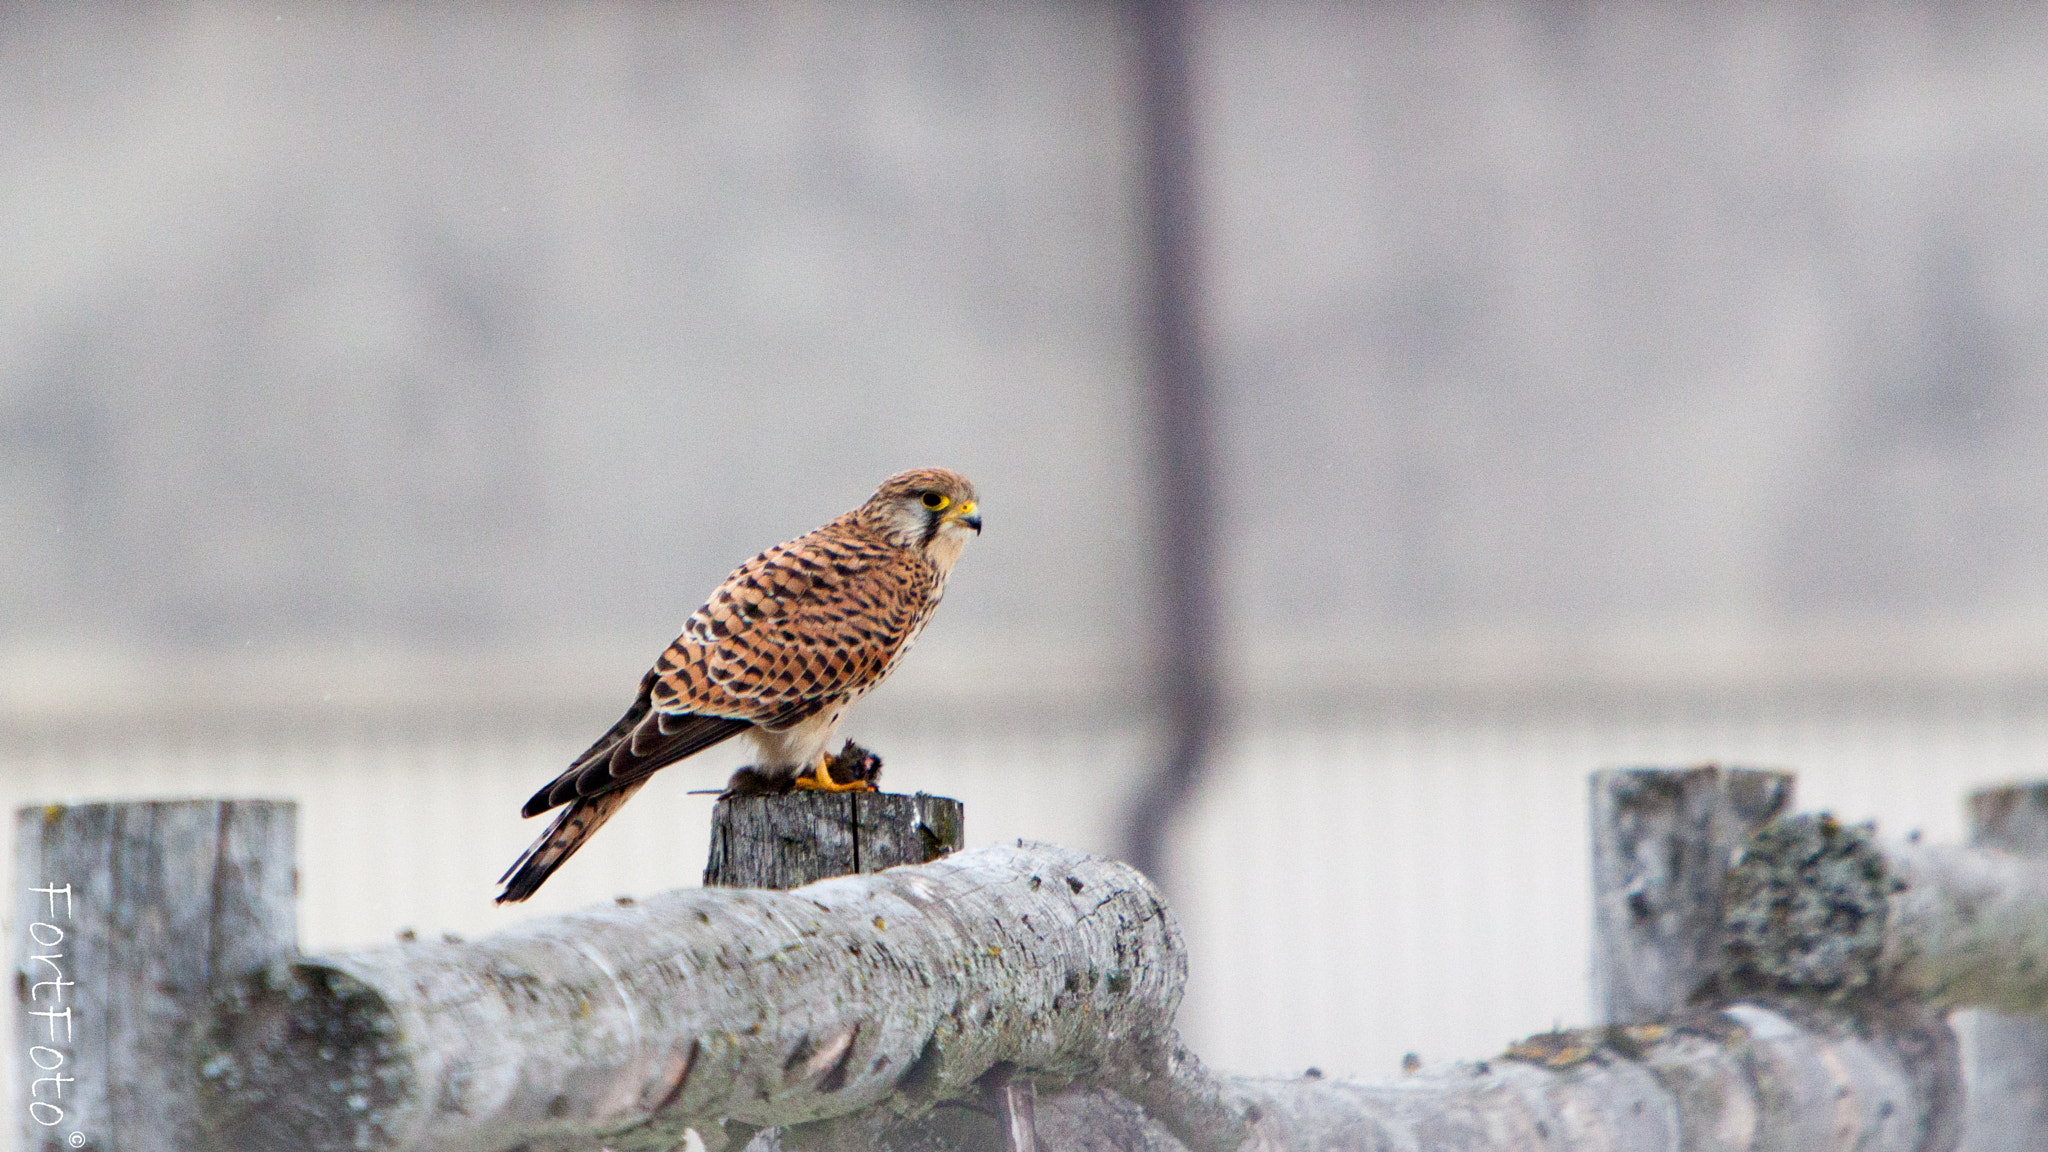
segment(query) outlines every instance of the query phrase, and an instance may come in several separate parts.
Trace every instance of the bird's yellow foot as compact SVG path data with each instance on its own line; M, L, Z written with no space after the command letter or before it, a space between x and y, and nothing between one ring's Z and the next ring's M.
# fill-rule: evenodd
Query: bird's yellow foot
M843 784L833 781L830 769L835 759L830 755L822 755L813 769L798 777L795 782L796 790L834 792L875 791L874 785L867 780L859 779Z

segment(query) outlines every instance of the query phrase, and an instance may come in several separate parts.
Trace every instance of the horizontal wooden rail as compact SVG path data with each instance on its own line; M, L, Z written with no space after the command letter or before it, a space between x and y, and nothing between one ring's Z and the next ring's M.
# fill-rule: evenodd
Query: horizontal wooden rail
M1167 1043L1187 964L1178 930L1150 883L1130 867L1047 846L1022 844L960 853L932 863L820 882L794 891L679 890L638 903L537 920L469 944L404 944L291 961L246 984L220 1017L201 1061L201 1090L217 1140L240 1150L498 1149L541 1141L680 1142L687 1126L717 1143L721 1120L776 1127L842 1116L889 1100L905 1110L977 1091L990 1072L1020 1066L1051 1082L1146 1066Z
M1938 1011L1970 1003L2039 1013L2048 1001L2036 959L2048 953L2048 867L1987 850L1891 845L1822 817L1774 821L1751 839L1726 887L1727 967L1707 991L1725 998L1646 1021L1532 1038L1496 1059L1422 1071L1390 1084L1216 1076L1180 1045L1174 1029L1189 963L1174 919L1149 881L1128 866L1045 845L1018 843L789 890L693 889L526 923L473 943L410 943L315 957L291 956L270 931L255 949L219 939L224 913L182 917L172 938L212 948L179 995L215 998L203 1027L169 1029L154 1052L159 1111L193 1118L197 1134L164 1147L445 1152L669 1152L693 1129L714 1150L777 1127L780 1148L840 1151L974 1146L933 1126L955 1103L1004 1104L1012 1141L1066 1145L1214 1151L1427 1147L1442 1152L1658 1152L1855 1147L1876 1152L1949 1152L1962 1116L1955 1042ZM44 879L89 874L117 840L207 847L129 853L124 888L88 885L74 914L116 927L154 923L122 893L206 892L207 906L289 908L289 824L245 835L232 808L113 805L22 814L24 874ZM1724 837L1712 819L1649 824L1626 860L1653 861L1659 835ZM158 937L140 930L74 956L82 966L131 959ZM1643 890L1715 892L1688 879L1719 847ZM191 817L193 835L136 831ZM66 977L113 989L113 968ZM1700 916L1666 918L1688 934ZM93 1068L111 1083L135 1071Z
M1915 1007L1853 1017L1791 1003L1744 1002L1718 1010L1698 1010L1658 1024L1608 1027L1532 1037L1498 1059L1428 1069L1389 1084L1336 1079L1210 1076L1183 1053L1167 1083L1124 1086L1167 1125L1099 1090L1077 1090L1037 1105L1037 1127L1060 1133L1047 1147L1117 1148L1143 1152L1243 1149L1249 1152L1424 1149L1434 1152L1805 1152L1848 1147L1864 1152L1952 1152L1961 1118L1960 1072L1953 1035L1938 1016ZM829 1124L781 1130L777 1143L784 1152L877 1152L878 1148L994 1148L997 1134L989 1122L963 1140L959 1123L935 1134L931 1125L907 1134L890 1112L877 1110Z
M1257 1147L1268 1149L1428 1149L1432 1152L1550 1152L1582 1149L1609 1152L1801 1152L1837 1148L1873 1152L1941 1152L1954 1148L1960 1125L1960 1071L1952 1034L1938 1017L1910 1010L1851 1020L1794 1006L1745 1003L1648 1025L1620 1026L1535 1037L1511 1048L1514 1057L1421 1073L1399 1083L1374 1085L1332 1080L1229 1080L1224 1083L1226 1104L1256 1116Z

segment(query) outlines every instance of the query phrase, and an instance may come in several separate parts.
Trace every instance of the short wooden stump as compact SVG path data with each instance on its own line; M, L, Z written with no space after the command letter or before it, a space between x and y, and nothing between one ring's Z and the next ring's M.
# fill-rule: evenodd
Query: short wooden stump
M920 793L910 795L873 792L799 792L776 795L737 796L719 800L714 811L710 851L703 882L707 886L786 889L841 875L876 872L897 865L925 863L964 847L964 809L959 800Z

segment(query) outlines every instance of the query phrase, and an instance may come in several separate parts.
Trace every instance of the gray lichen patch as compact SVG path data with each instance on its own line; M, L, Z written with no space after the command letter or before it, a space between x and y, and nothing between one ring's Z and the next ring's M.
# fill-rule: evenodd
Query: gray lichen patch
M1890 898L1903 888L1876 842L1872 825L1846 825L1825 814L1781 819L1766 825L1751 838L1729 879L1725 896L1726 962L1720 981L1720 994L1787 993L1838 1001L1874 989L1883 979L1881 962Z
M408 1063L401 1058L397 1025L379 992L344 972L314 964L279 962L222 995L198 1052L203 1113L213 1119L208 1134L224 1148L297 1148L312 1152L391 1148L393 1112L412 1093Z

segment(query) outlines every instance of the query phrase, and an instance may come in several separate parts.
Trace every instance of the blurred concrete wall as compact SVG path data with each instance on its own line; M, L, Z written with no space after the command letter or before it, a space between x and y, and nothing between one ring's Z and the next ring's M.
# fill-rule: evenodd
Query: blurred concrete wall
M1145 657L1149 513L1133 334L1130 97L1117 14L1110 5L226 6L8 6L0 26L0 684L22 710L173 691L323 699L354 676L386 691L616 695L732 563L844 509L893 469L945 462L981 483L990 524L906 678L989 696L1065 685L1124 707ZM1233 674L1272 701L1429 683L1499 685L1885 676L2039 680L2048 658L2048 228L2048 12L2017 6L1213 5L1199 28L1213 334L1221 383Z
M1528 674L1769 676L1883 672L1995 676L2042 668L2048 540L2048 126L2048 13L2021 5L1525 5L1221 6L1208 19L1218 328L1230 390L1238 604L1266 624L1317 619L1390 666L1419 661Z
M247 654L311 648L341 666L353 652L512 652L506 680L548 679L562 652L594 645L643 664L733 563L849 508L891 471L935 462L964 469L985 488L994 529L962 576L932 647L977 629L1038 648L1122 647L1137 635L1146 604L1125 585L1143 564L1146 507L1131 415L1122 77L1106 10L645 6L373 8L333 5L299 9L23 10L9 16L0 121L5 303L0 309L0 632L16 649Z

